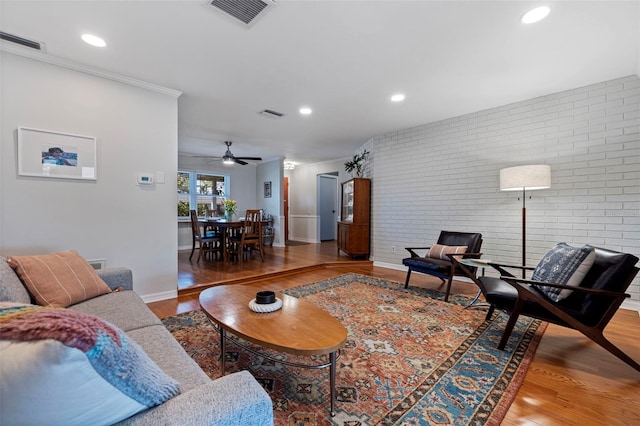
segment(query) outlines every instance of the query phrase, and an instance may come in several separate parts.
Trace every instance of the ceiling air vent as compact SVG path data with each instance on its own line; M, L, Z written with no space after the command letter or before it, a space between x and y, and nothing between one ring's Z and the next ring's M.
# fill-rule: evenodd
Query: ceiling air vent
M257 19L257 18L262 16L271 8L275 5L275 0L210 0L208 4L222 11L228 15L240 21L250 27Z
M268 109L264 109L258 113L264 117L272 118L274 119L278 119L284 116L284 114L273 110Z
M38 50L42 50L41 43L10 34L5 32L0 32L0 39L34 49Z

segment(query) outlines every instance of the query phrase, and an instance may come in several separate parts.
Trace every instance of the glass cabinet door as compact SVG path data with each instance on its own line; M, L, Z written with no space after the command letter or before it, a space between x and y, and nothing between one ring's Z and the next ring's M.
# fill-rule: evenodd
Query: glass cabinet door
M351 222L353 219L353 213L354 191L354 181L350 181L343 184L342 201L342 205L341 220L344 222Z

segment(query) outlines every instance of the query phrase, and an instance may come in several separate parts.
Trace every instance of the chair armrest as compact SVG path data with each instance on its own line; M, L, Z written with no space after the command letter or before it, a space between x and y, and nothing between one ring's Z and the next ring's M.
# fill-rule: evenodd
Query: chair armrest
M414 250L418 250L418 249L422 250L426 250L432 248L429 246L427 247L406 247L405 250L409 251L409 252L411 255L411 257L423 257L425 256L421 256L414 252Z
M529 301L536 303L567 324L574 324L570 327L575 328L576 323L584 324L583 322L566 312L560 304L551 300L540 292L535 290L531 285L526 285L527 281L533 283L544 285L549 285L565 287L559 284L542 282L516 278L507 276L508 277L501 277L503 281L512 286L518 291L518 297L512 311L512 315L518 316L523 308L525 303ZM576 287L570 287L571 289L590 293L597 293L612 296L614 300L629 297L629 295L622 293L611 292L602 290L591 289Z
M595 294L614 297L619 298L627 298L631 295L623 292L615 292L607 290L586 288L577 286L569 286L560 284L534 280L522 279L517 278L510 276L501 276L500 278L504 281L508 283L515 282L533 285L544 286L571 290L584 293Z
M535 270L536 268L532 266L523 266L519 265L505 264L493 262L489 262L488 265L490 265L497 269L497 267L506 268L511 268L523 270Z
M229 426L242 426L246 425L267 426L273 426L273 413L272 402L268 394L251 375L247 370L227 375L179 395L154 408L142 412L117 424L120 425L152 426L159 425L174 425L195 426L206 425Z
M513 277L515 276L503 268L506 268L519 269L523 271L528 270L535 270L535 267L516 265L506 264L502 264L493 262L489 262L487 266L490 266L497 270L502 276Z
M98 276L113 290L120 287L124 290L133 290L132 273L130 269L119 267L115 267L111 268L106 268L101 270L97 270Z
M456 266L460 264L460 262L457 258L457 257L461 257L467 259L479 259L482 255L483 253L479 252L481 253L462 253L446 254L446 255L450 260ZM468 266L471 268L476 268L474 267ZM477 266L481 266L483 265L479 265Z

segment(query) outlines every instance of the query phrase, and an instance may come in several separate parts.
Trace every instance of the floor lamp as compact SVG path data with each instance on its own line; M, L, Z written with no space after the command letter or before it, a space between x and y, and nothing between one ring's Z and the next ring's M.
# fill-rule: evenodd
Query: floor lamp
M544 189L550 188L551 184L551 173L549 165L526 165L500 169L500 191L522 191L522 265L526 267L526 198L525 191ZM523 270L523 278L525 278L525 271Z

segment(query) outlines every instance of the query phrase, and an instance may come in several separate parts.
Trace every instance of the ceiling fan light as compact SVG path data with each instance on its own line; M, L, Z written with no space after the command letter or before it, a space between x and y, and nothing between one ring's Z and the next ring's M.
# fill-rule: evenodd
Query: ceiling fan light
M226 156L224 157L223 158L223 164L231 165L234 164L234 159L231 157Z

